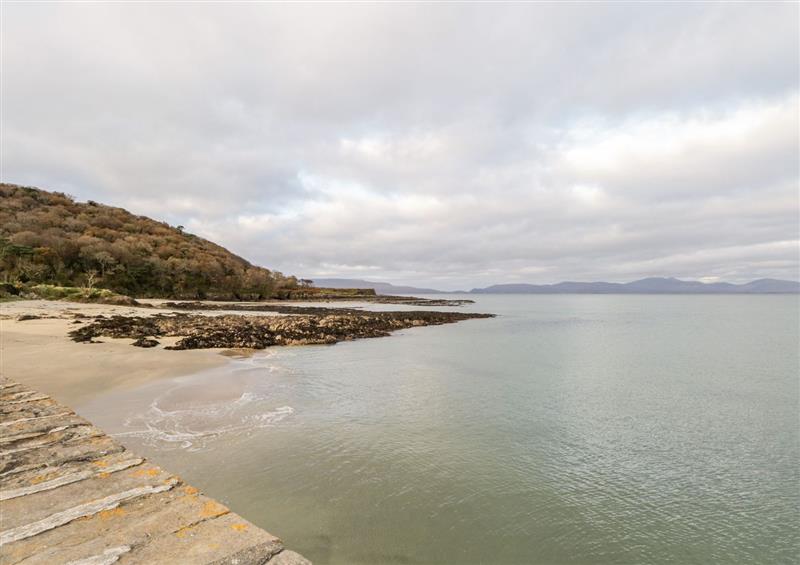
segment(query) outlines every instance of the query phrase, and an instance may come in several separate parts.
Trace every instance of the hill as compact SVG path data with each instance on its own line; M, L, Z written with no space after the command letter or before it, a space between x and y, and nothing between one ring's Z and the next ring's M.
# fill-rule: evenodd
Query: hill
M34 284L42 283L63 286L95 286L136 297L172 297L177 298L256 299L286 296L297 284L297 280L252 264L220 246L177 227L117 208L91 202L81 203L64 194L10 184L0 184L0 277L4 282Z

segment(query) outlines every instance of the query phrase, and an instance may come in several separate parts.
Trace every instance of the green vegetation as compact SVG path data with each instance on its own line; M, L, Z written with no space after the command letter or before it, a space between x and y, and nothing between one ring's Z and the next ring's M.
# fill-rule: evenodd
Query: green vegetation
M0 302L28 299L63 300L75 302L85 302L122 305L140 305L137 301L128 296L118 294L108 289L92 288L65 287L45 284L20 284L0 283Z
M78 291L90 294L103 289L130 296L205 299L245 299L286 298L298 285L297 279L253 265L216 244L184 231L182 226L172 227L165 223L132 214L123 209L106 206L94 202L80 203L65 194L9 184L0 184L0 281L24 286L31 291L58 296ZM33 291L39 285L53 285L51 290Z
M136 304L132 298L118 294L108 289L91 288L64 287L44 284L38 284L30 287L24 290L24 295L47 300L67 300L75 302L96 302L110 304L123 304L121 305Z
M338 289L340 288L320 288L304 285L286 292L286 298L294 300L305 300L354 299L374 297L377 296L375 290L370 288L366 289L350 288Z

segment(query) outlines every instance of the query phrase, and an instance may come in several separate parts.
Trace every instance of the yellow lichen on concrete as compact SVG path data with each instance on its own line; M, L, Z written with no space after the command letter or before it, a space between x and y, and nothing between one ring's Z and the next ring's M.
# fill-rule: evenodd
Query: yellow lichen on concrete
M113 509L101 511L98 515L102 520L108 520L113 518L122 516L126 514L126 511L122 508L118 507Z
M229 512L228 508L212 500L208 500L203 506L200 512L201 516L205 518L220 516Z

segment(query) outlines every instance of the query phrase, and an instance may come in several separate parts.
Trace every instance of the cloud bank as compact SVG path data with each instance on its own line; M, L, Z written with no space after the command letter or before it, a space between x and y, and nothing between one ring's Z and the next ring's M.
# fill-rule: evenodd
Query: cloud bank
M259 264L304 276L353 277L453 288L519 281L541 283L562 280L623 280L663 275L737 282L761 277L800 278L800 83L799 6L795 4L223 4L4 4L2 21L2 180L67 192L166 220L221 243Z

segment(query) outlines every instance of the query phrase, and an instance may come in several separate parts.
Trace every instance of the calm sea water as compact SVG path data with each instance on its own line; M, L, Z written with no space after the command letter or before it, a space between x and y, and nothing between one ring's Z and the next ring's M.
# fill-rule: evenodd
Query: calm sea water
M498 318L402 331L392 337L316 347L274 349L219 369L97 399L79 409L135 450L146 454L277 535L318 564L556 564L609 563L700 564L793 563L800 557L800 361L798 357L800 297L794 296L478 296L471 310L498 313Z

